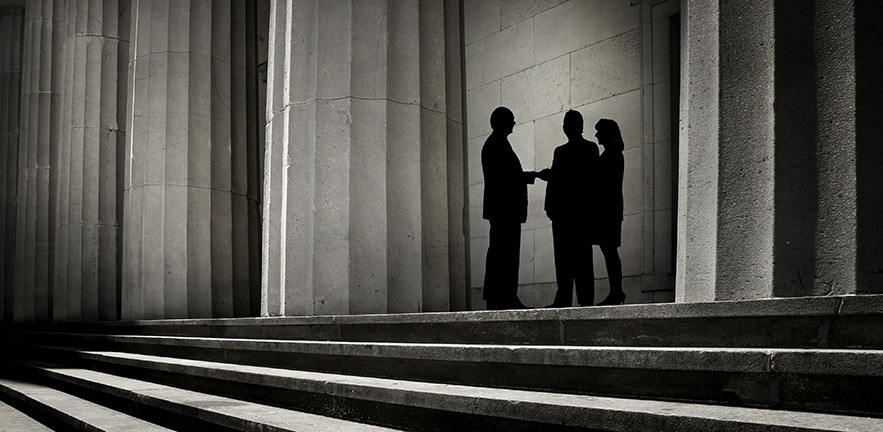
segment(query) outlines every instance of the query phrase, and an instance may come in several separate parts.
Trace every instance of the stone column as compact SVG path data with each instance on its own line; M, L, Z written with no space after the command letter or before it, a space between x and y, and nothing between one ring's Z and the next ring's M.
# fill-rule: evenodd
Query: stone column
M815 27L817 102L818 121L817 126L818 206L816 290L825 294L883 293L883 200L883 177L880 170L883 158L879 143L883 130L879 121L883 112L879 102L883 94L883 85L879 82L883 67L879 42L883 34L879 24L883 16L883 6L876 2L845 0L823 1L815 1Z
M123 169L126 83L128 59L129 20L131 15L130 2L126 0L109 0L102 2L68 2L67 7L67 47L64 64L70 65L65 72L63 131L58 167L58 197L54 309L55 320L105 320L118 319L118 291L121 283L118 265L122 215L122 179Z
M463 208L463 156L458 1L273 1L271 7L265 186L262 313L269 315L343 314L450 310L453 286L457 287L456 306L465 305L465 237L462 231L462 214L450 214Z
M246 1L218 2L192 0L176 3L142 1L133 2L127 128L125 166L122 314L124 319L195 317L225 317L249 314L249 280L258 276L249 272L249 254L258 252L249 247L249 225L257 222L255 187L249 188L258 178L255 169L249 170L249 154L256 152L256 132L248 130L246 94L249 67L246 63L246 23L254 19L254 7L246 7Z
M877 142L881 133L879 99L883 95L878 77L881 70L879 38L880 5L849 0L808 2L796 5L791 2L740 2L715 0L705 9L700 2L689 2L685 95L682 152L688 158L679 191L685 199L680 214L678 300L697 301L881 292L880 281L883 270L883 205L879 198L883 184L878 168L883 161Z
M24 7L0 7L0 321L11 321L13 317L15 261L15 243L17 182L20 117L22 50Z
M856 46L855 50L856 64L856 125L857 228L857 293L883 293L883 217L883 153L879 140L883 134L883 106L880 102L883 98L883 83L880 79L883 74L883 50L880 43L883 37L883 2L855 1L855 10Z
M62 92L63 88L65 20L64 0L43 0L25 2L24 43L22 69L22 96L17 189L15 303L15 321L49 320L52 316L52 285L54 270L54 254L57 169L56 164L62 128Z
M682 0L682 12L685 18L682 22L681 88L679 162L676 292L676 301L683 302L713 301L716 276L717 217L719 101L719 39L718 0Z

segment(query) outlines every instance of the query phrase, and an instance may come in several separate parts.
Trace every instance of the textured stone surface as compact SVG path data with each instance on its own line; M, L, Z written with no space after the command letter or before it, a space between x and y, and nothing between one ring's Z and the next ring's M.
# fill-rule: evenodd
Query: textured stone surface
M576 51L571 56L571 96L573 105L582 105L631 91L639 88L641 69L640 65L641 51L640 30L635 29Z
M748 430L849 430L873 430L879 427L881 420L874 418L698 404L590 396L408 381L276 369L181 359L174 361L160 357L120 353L85 353L87 358L152 370L157 377L168 377L171 373L188 375L187 386L193 386L200 382L218 386L208 378L237 383L238 388L261 388L261 394L269 395L282 389L288 392L295 391L302 397L287 397L288 402L300 406L326 407L318 410L319 414L330 414L327 403L322 405L321 400L335 400L334 407L348 407L347 412L354 416L361 414L360 403L373 402L375 422L400 424L401 413L388 411L396 405L413 413L421 409L440 410L450 417L445 425L463 415L492 416L495 424L504 421L524 421L596 428L600 426L607 430L675 429L703 430L732 427ZM98 390L125 399L137 398L154 406L159 405L176 414L199 415L203 421L218 424L243 421L243 417L255 421L242 406L258 407L249 402L221 403L230 400L115 376L88 370L43 366L35 368L51 379ZM272 421L288 420L289 411L277 416ZM406 416L409 427L414 425L418 416ZM265 420L268 413L259 411ZM201 406L207 402L211 410Z
M46 426L12 407L4 403L0 402L0 415L4 420L4 425L11 430L26 432L47 432L53 430Z
M536 62L542 62L566 54L637 28L640 20L640 6L632 5L630 1L620 0L610 1L592 0L590 1L567 2L541 13L534 18L536 37Z
M122 290L123 317L146 318L229 316L250 314L255 274L249 274L250 266L237 264L252 262L257 251L247 237L255 234L248 227L256 221L257 196L247 196L259 177L253 163L249 172L248 159L255 154L257 131L245 118L258 107L245 99L247 75L255 75L256 61L245 56L247 14L255 14L254 8L245 8L245 1L226 4L194 3L186 16L162 4L140 4L132 12L134 58L130 65L131 84L129 98L132 112L127 124L125 214Z
M120 236L123 207L118 192L122 187L125 132L125 99L127 84L129 21L131 12L128 1L99 4L68 3L66 13L67 21L65 62L70 65L65 71L65 108L59 164L56 263L54 278L55 293L53 314L56 319L68 321L80 320L117 319L120 282L117 258L121 252Z
M478 40L497 32L501 29L501 2L498 0L466 0L463 7L464 19L464 40L465 44L470 44Z
M58 0L44 0L25 3L24 34L22 55L21 106L21 122L18 161L16 236L16 259L14 319L18 321L49 320L53 293L54 256L56 232L55 217L57 201L57 159L62 133L64 69L65 2Z
M0 101L0 167L0 243L0 316L4 321L13 319L15 283L15 248L16 234L18 155L20 138L22 63L24 8L0 8Z
M534 65L534 21L527 20L502 30L466 46L466 64L467 86L470 90L526 69Z
M14 398L27 406L53 418L63 424L73 428L87 428L95 430L119 430L168 431L172 430L137 418L51 388L26 382L2 378L0 382L0 391L8 397ZM2 410L4 423L3 427L22 432L51 430L22 414L14 411L8 405L2 404Z
M520 0L502 0L500 3L500 13L501 27L504 28L530 18L553 7L565 2L567 0L530 0L526 1Z
M687 9L682 12L686 18L686 30L690 36L682 41L682 61L685 70L681 77L680 141L678 194L681 198L678 205L677 274L676 295L677 301L709 301L714 299L717 217L718 153L706 150L717 143L719 129L718 52L718 2L687 2Z
M308 2L301 4L277 3L271 14L271 37L269 51L291 55L291 59L269 57L269 101L276 115L269 118L265 185L262 314L329 314L440 311L467 307L465 231L449 228L463 226L466 173L460 69L459 3L454 2L405 4Z
M855 292L859 234L857 217L858 179L856 169L858 129L855 107L858 89L856 65L856 1L822 2L816 5L815 23L816 68L817 138L818 214L815 235L816 256L813 286L813 291L839 294ZM838 124L837 133L826 125Z
M511 109L515 115L516 122L522 122L530 121L563 111L570 106L571 81L569 67L569 59L566 55L532 67L502 79L502 105Z

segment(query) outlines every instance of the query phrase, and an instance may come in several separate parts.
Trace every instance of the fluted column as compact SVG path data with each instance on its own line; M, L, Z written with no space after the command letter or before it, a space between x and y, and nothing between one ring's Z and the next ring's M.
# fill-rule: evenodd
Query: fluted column
M16 195L20 119L21 73L24 8L20 7L0 7L0 173L0 229L0 321L8 321L13 319L15 262Z
M710 0L685 2L688 12L682 118L682 166L677 299L681 301L700 301L879 292L883 271L883 206L879 197L883 191L883 177L878 173L883 154L879 149L881 97L879 41L883 5L845 0L807 2L798 6L783 0L771 2Z
M118 319L118 291L120 284L118 264L122 209L122 183L124 143L126 80L127 75L130 2L126 0L106 0L99 2L76 1L67 3L67 18L65 63L69 66L65 72L63 130L58 167L58 197L54 309L55 320L100 320Z
M248 169L249 154L254 154L257 134L248 129L246 95L247 73L246 49L246 21L254 18L254 7L246 7L246 2L185 1L173 4L140 0L133 1L131 49L129 71L129 115L127 126L125 173L122 318L223 317L249 314L249 280L258 275L249 274L249 253L258 253L249 247L249 225L256 222L257 199L248 185L257 181L257 173Z
M51 316L53 286L57 171L56 165L62 128L62 92L63 88L65 20L65 0L44 0L25 2L24 43L22 69L22 100L17 189L15 303L15 321L49 320Z
M461 108L460 67L459 49L459 14L457 1L273 1L271 7L263 252L262 313L272 315L337 314L450 310L452 302L452 286L463 292L454 294L456 306L465 304L465 270L462 214L452 215L450 209L463 209L463 165Z

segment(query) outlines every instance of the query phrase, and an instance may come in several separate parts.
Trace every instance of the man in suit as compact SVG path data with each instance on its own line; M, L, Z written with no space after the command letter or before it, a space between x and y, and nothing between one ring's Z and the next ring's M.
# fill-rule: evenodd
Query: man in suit
M520 254L521 224L527 221L527 185L534 183L538 173L523 171L520 161L506 137L512 133L515 122L513 113L506 107L497 107L490 116L490 123L493 131L484 144L481 155L482 168L485 182L483 208L483 218L490 222L489 246L487 256L483 296L489 310L507 309L526 309L517 296Z
M582 306L593 306L594 297L594 283L592 245L592 231L594 223L595 185L599 152L597 144L583 139L583 118L579 112L571 110L565 113L562 129L569 141L555 149L551 168L541 171L539 176L548 182L546 192L545 211L552 222L553 248L558 290L553 303L547 307L572 307L574 283L577 291L577 301Z

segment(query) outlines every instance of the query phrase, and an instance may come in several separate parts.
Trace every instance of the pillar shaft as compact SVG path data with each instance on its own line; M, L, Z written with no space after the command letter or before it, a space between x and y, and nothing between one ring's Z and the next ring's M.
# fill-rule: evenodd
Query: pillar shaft
M16 227L15 321L47 320L51 318L54 264L55 223L57 169L56 164L62 128L62 92L63 88L65 20L64 0L44 0L25 3L24 42L22 69L22 102L17 185L18 189Z
M445 27L445 14L458 3L457 2L337 1L272 2L271 10L264 223L262 312L271 315L336 314L449 310L451 306L451 279L460 280L465 288L465 266L461 263L451 272L451 250L461 254L465 246L450 237L462 238L461 225L456 225L457 235L450 233L449 201L463 207L463 174L461 109L448 107L448 103L460 104L460 57L447 54L459 48L459 25Z
M818 176L818 218L815 239L818 260L814 284L820 292L834 294L854 293L856 284L856 186L856 121L855 100L856 96L855 67L855 3L851 0L839 1L817 1L815 5L815 36L817 72L817 110L818 114L816 155Z
M682 199L679 224L678 300L699 301L878 292L883 266L883 230L877 222L883 215L879 197L883 184L878 167L883 161L877 142L880 132L879 122L881 85L876 77L881 69L878 44L872 43L881 31L876 23L883 9L877 4L844 0L794 4L786 1L748 2L713 0L708 8L700 8L701 2L687 2L689 13L683 120L682 159L686 158L680 189ZM699 57L704 49L713 56ZM704 275L714 274L711 282Z
M253 19L254 10L243 1L219 2L193 0L174 8L164 2L135 1L132 12L132 44L129 69L129 107L124 202L124 231L122 312L124 318L221 317L249 314L249 280L257 276L249 273L249 237L257 203L256 188L248 186L257 181L257 173L248 169L248 155L255 153L256 133L248 129L246 89L249 74L245 52L247 20Z
M682 56L679 161L677 266L676 301L695 302L714 300L717 240L718 139L719 121L719 41L718 0L682 0L682 9L686 17L682 39Z
M67 7L67 46L65 62L69 66L65 72L63 131L58 167L58 198L54 309L55 318L61 320L105 320L118 319L118 290L120 286L118 263L122 215L122 182L125 135L125 106L130 9L129 0L109 0L102 2L68 2Z
M24 10L20 7L0 7L0 173L0 229L0 321L12 321L14 302L15 248L16 209L18 160L18 152L20 133L21 73Z

